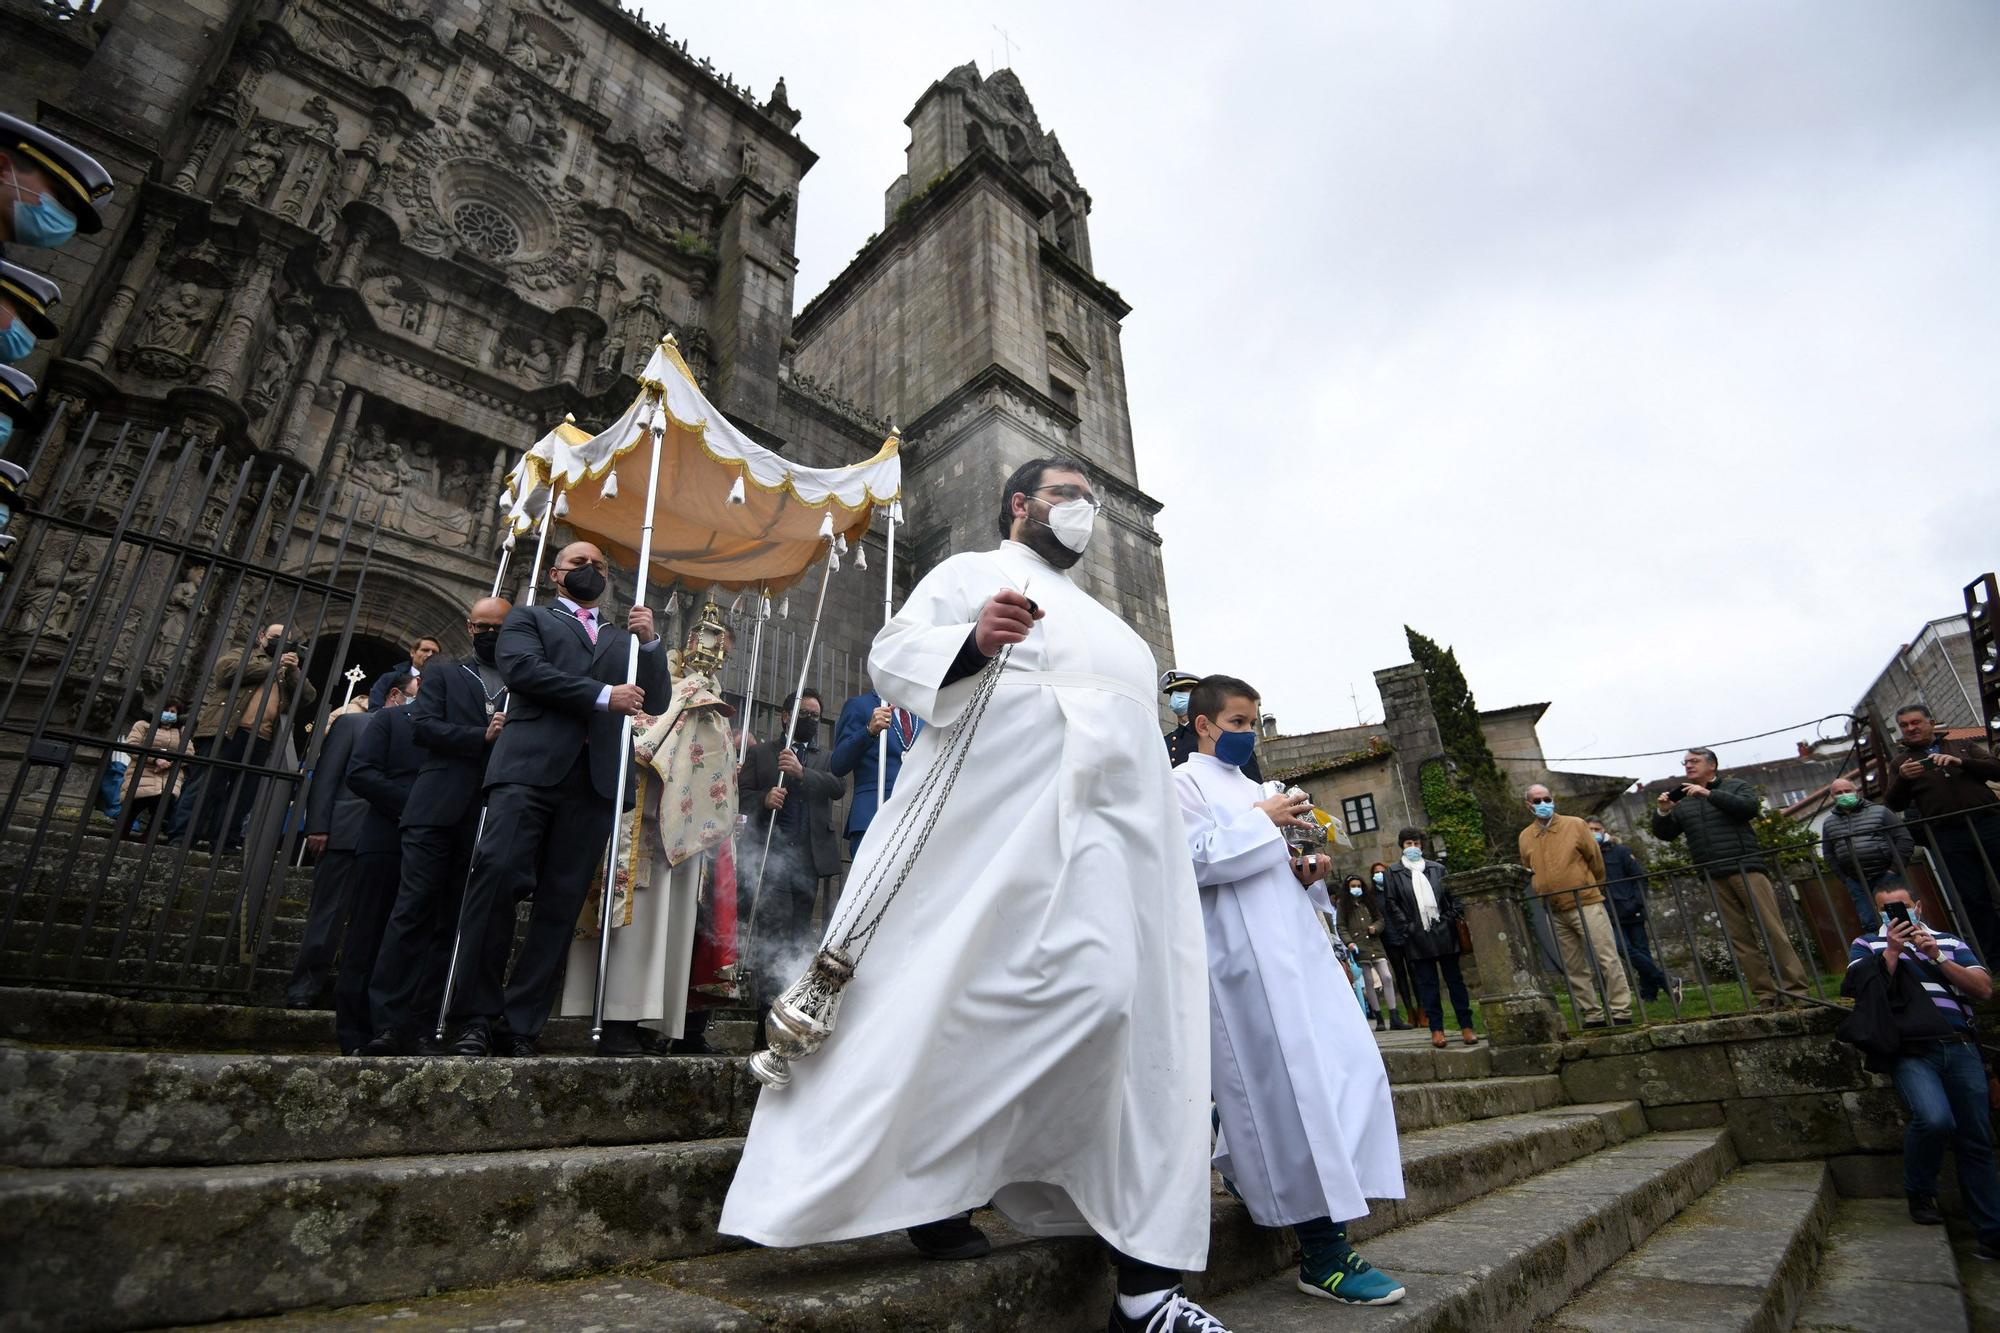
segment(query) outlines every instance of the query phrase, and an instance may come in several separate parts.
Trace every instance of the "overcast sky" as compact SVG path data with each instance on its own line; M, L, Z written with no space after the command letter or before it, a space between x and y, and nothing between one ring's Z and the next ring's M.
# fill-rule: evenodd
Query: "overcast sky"
M926 86L963 60L1013 65L1091 195L1095 269L1135 307L1123 330L1141 484L1167 506L1160 517L1180 667L1249 677L1288 732L1343 725L1380 718L1371 671L1406 660L1405 622L1455 647L1482 707L1551 700L1541 731L1550 757L1650 751L1758 732L1847 707L1926 619L1959 611L1963 583L2000 563L2000 11L1990 0L1571 3L1052 4L757 4L650 9L694 50L763 92L782 74L818 161L801 190L799 305L818 292L882 223L882 192L902 168L906 114ZM1790 736L1724 749L1726 764L1789 753ZM1654 777L1678 767L1664 758L1571 766Z

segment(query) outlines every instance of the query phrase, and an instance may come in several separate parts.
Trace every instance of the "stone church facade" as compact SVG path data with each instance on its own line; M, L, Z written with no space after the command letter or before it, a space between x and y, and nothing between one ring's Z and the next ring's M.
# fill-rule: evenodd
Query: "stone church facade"
M958 69L924 93L912 114L909 171L890 188L885 230L793 321L800 182L814 162L783 84L759 96L641 19L604 0L105 0L65 21L58 6L0 0L0 35L17 56L0 108L39 121L96 153L119 182L104 227L45 266L64 285L63 336L23 367L43 382L45 401L145 432L167 431L171 449L257 460L280 495L326 493L381 517L356 630L356 651L383 664L420 632L463 652L463 608L492 582L502 477L522 449L564 416L599 424L624 407L651 346L670 331L711 399L756 439L818 466L872 455L894 422L905 428L907 519L897 554L915 572L951 552L990 545L996 483L1020 458L1061 449L1088 459L1108 508L1082 575L1166 656L1172 648L1152 502L1138 487L1117 337L1127 306L1091 272L1085 193L1011 74ZM821 678L832 707L853 687L881 610L879 574L835 578ZM797 663L804 614L774 624L765 698ZM301 519L272 559L312 569L327 538Z

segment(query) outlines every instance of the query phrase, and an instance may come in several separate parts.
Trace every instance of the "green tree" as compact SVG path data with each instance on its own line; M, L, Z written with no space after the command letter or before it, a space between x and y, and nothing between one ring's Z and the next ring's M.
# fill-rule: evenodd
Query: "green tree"
M1432 710L1438 724L1451 786L1470 796L1481 823L1480 835L1485 853L1513 860L1516 841L1527 817L1493 755L1485 737L1476 704L1453 649L1445 647L1406 625L1404 629L1413 660L1423 671ZM1430 808L1431 789L1420 772L1428 816L1435 819L1438 812Z

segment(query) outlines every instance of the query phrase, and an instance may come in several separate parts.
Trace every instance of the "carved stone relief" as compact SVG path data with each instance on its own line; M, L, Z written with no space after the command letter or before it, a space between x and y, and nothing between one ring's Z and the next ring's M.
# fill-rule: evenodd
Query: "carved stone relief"
M662 280L658 274L648 273L642 276L640 295L624 304L611 324L611 329L599 360L599 372L605 376L634 375L643 367L653 348L669 325L661 305Z
M246 397L246 405L253 416L260 417L269 412L283 394L308 342L308 331L303 325L280 323L273 331L271 338L259 362Z
M379 324L384 327L414 333L421 331L431 303L429 293L414 279L392 272L378 271L364 278L359 289Z
M404 241L421 253L442 257L461 249L503 269L521 288L543 293L572 285L582 276L590 248L590 234L577 197L562 185L542 154L531 150L546 113L524 98L516 107L527 120L512 125L486 117L483 132L437 126L404 142L393 176L395 198L408 221ZM559 143L561 131L548 122ZM497 144L504 163L495 161ZM509 155L508 144L522 150ZM526 134L525 146L515 135Z
M190 280L166 283L141 317L124 360L134 370L160 378L177 379L188 373L220 302L220 294L203 288Z
M381 500L383 522L412 537L447 548L461 548L469 544L483 467L482 461L467 451L418 439L403 439L390 435L378 421L363 427L351 445L346 482L351 494L365 503Z
M280 141L280 127L272 122L259 120L254 122L237 158L224 177L221 189L222 195L238 197L252 204L261 204L285 162L287 154Z
M495 342L494 367L526 384L535 388L547 384L554 375L556 367L556 349L541 336L510 334L504 334Z

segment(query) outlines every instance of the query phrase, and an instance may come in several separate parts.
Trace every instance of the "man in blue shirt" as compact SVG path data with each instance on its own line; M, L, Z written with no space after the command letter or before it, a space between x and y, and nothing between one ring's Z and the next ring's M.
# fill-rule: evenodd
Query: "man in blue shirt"
M847 701L842 708L830 757L830 772L837 777L852 776L852 797L844 831L852 858L883 799L894 790L904 755L914 743L924 724L907 710L893 708L871 689ZM882 791L877 771L880 760L880 735L888 733L888 791Z
M1947 1021L1952 1036L1904 1043L1891 1077L1912 1116L1905 1138L1904 1182L1912 1220L1935 1226L1943 1221L1937 1206L1937 1179L1948 1142L1956 1154L1962 1198L1978 1233L1978 1252L1982 1258L2000 1259L2000 1174L1996 1174L1984 1065L1975 1040L1971 1007L1992 995L1991 978L1964 940L1926 925L1908 888L1898 885L1879 887L1874 897L1883 922L1875 934L1857 937L1851 944L1847 992L1853 992L1858 968L1878 968L1892 981L1898 968L1914 968L1924 991Z

